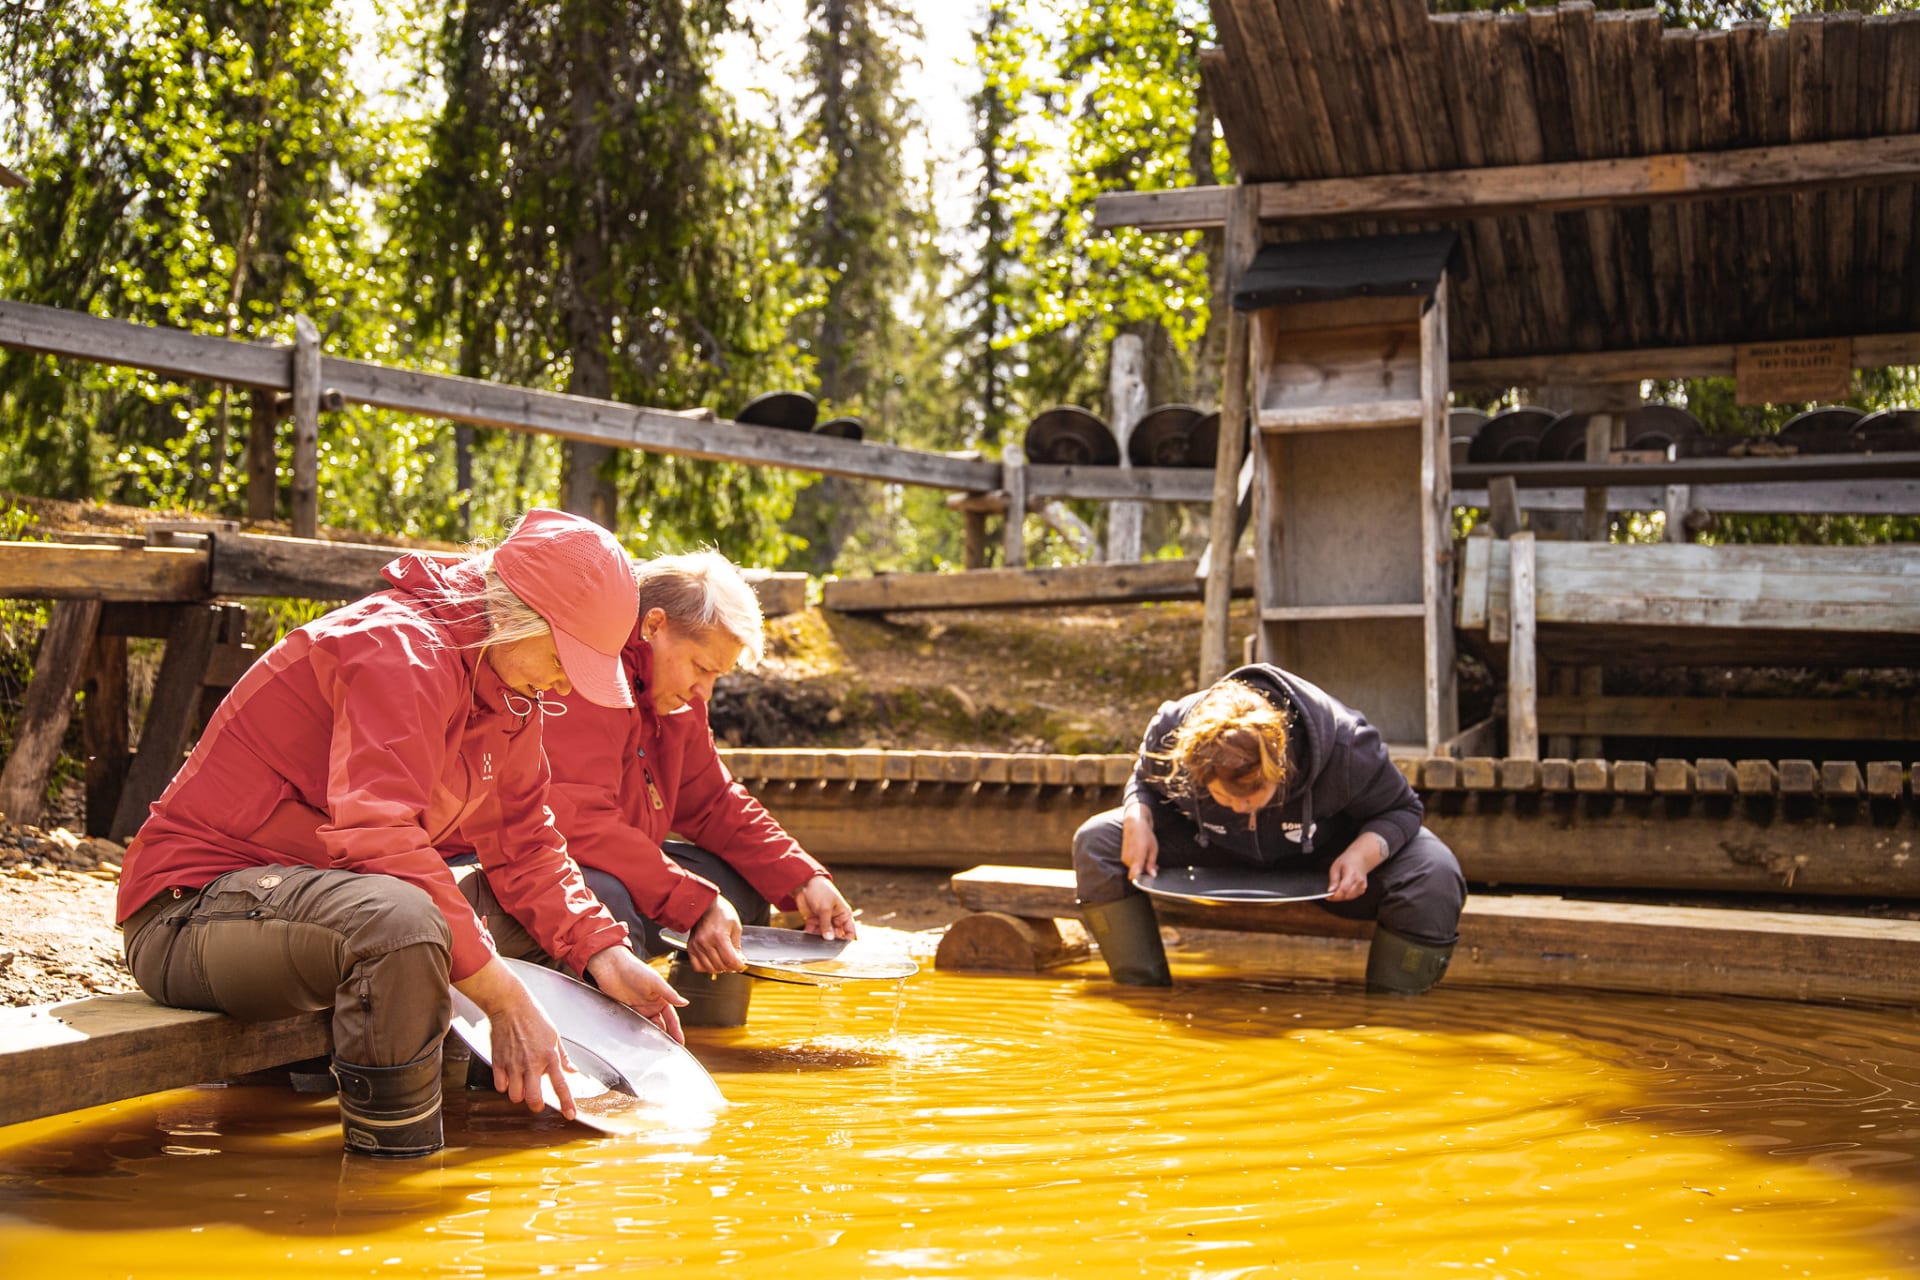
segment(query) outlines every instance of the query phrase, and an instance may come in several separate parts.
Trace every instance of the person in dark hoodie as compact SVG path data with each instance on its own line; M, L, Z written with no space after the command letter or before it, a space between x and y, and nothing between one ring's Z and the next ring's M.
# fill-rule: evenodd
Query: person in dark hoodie
M1148 729L1120 808L1095 815L1078 829L1072 846L1079 904L1116 983L1167 986L1171 980L1152 903L1131 881L1165 867L1275 868L1305 865L1325 868L1330 896L1322 905L1339 915L1377 921L1367 965L1368 990L1419 995L1440 980L1449 962L1465 897L1465 880L1449 847L1422 825L1423 806L1365 717L1310 683L1271 664L1239 668L1211 687L1161 706Z

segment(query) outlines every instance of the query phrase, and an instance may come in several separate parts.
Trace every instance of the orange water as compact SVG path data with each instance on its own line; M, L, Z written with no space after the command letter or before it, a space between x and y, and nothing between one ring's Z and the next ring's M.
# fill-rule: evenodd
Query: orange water
M612 1139L472 1093L449 1097L445 1153L391 1166L341 1156L333 1102L266 1088L190 1089L0 1131L0 1276L537 1275L682 1267L681 1275L844 1277L1803 1276L1920 1276L1920 1021L1914 1013L1439 989L1420 1001L1202 977L1170 991L1121 992L1092 976L989 979L925 973L905 984L819 989L759 983L748 1029L695 1034L696 1047L732 1103L709 1130Z

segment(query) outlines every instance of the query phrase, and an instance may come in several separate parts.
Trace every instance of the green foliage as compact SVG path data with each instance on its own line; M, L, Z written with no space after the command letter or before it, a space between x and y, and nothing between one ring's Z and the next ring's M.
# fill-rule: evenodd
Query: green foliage
M981 59L992 101L1014 112L998 136L982 132L1005 176L1006 309L1018 318L998 344L1017 352L1016 393L1029 410L1054 401L1097 403L1104 399L1104 370L1087 353L1103 350L1121 331L1144 332L1171 352L1174 368L1157 389L1157 398L1177 398L1194 371L1186 361L1203 337L1210 314L1212 282L1202 235L1093 229L1094 198L1104 191L1168 188L1227 180L1226 152L1199 100L1198 50L1212 38L1205 7L1179 0L1107 0L1076 7L1045 0L999 0L982 40ZM989 127L1000 118L989 110L982 118Z

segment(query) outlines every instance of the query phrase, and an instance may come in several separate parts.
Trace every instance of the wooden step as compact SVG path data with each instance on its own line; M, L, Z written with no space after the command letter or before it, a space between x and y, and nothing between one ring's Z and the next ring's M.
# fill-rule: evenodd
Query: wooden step
M1456 986L1545 987L1702 996L1748 996L1825 1003L1914 1004L1920 978L1920 922L1849 916L1579 901L1550 896L1477 894L1468 900L1460 925L1461 937L1445 982ZM1218 909L1155 904L1163 923L1187 929L1217 928L1274 935L1251 948L1261 967L1300 977L1358 980L1364 971L1365 927L1306 904L1262 920L1245 906ZM1077 916L1071 871L982 865L952 877L953 892L968 908L1030 918ZM1229 949L1247 958L1250 949L1243 943Z
M140 993L92 997L48 1006L0 1009L0 1080L0 1126L170 1089L219 1080L330 1053L330 1015L317 1013L273 1021L246 1023L219 1013L164 1008Z

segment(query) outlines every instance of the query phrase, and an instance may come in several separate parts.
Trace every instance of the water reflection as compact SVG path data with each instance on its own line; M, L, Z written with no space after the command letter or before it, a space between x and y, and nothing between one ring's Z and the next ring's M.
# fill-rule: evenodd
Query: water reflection
M1167 991L1121 991L1081 976L999 979L922 974L898 994L761 985L749 1028L689 1037L731 1102L709 1131L609 1137L475 1093L449 1098L447 1151L428 1161L386 1165L342 1158L331 1103L264 1088L186 1091L0 1131L0 1257L8 1274L538 1274L738 1263L752 1276L1044 1276L1753 1275L1920 1276L1920 1024L1911 1013L1815 1010L1775 1004L1447 990L1413 1001L1209 975Z

